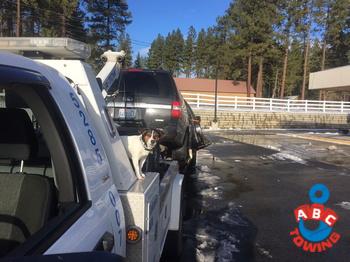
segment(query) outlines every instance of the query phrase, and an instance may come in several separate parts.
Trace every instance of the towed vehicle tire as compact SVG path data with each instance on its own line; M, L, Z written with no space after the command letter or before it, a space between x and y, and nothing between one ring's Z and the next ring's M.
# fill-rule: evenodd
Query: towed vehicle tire
M188 170L187 170L189 174L193 174L196 173L196 168L197 154L197 150L193 149L192 150L192 157L188 165Z
M179 149L173 151L172 153L172 157L173 159L178 161L179 165L179 169L180 173L185 174L187 170L188 166L188 162L190 157L189 152L190 147L189 146L189 138L188 133L187 133L184 140L183 146Z

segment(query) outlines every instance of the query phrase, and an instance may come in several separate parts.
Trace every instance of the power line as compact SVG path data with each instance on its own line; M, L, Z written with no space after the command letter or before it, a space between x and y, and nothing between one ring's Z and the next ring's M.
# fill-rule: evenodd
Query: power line
M138 42L144 44L151 45L151 43L150 42L142 41L134 39L133 40L134 42Z
M65 30L73 31L69 29L72 29L77 32L81 32L86 27L81 28L73 23L73 21L76 21L81 23L87 20L84 18L69 17L61 13L56 12L48 9L38 7L34 7L28 4L21 2L21 5L30 8L34 8L35 10L39 10L53 14L57 16L57 20L53 17L47 17L45 18L45 22L56 22L60 19L65 18L65 22L64 20L65 25L69 27L70 28ZM135 39L130 39L132 43L132 44L143 47L148 47L152 44L151 43L146 41ZM22 9L21 11L25 18L32 17L30 18L35 18L39 19L43 17L40 16L36 16L36 15L29 13L25 13ZM16 7L17 7L16 3L9 0L2 0L4 1L11 4L12 5L14 9L10 11L16 11ZM61 20L57 26L62 25L62 21Z
M25 6L29 8L31 8L35 10L39 10L50 13L54 14L61 17L61 18L64 17L67 19L79 21L81 21L81 19L74 17L65 15L61 13L57 12L47 9L38 7L34 7L28 4L21 2L21 6ZM13 5L16 9L17 5L16 3L9 0L1 0L11 4L12 5ZM15 11L14 9L13 11Z
M149 45L143 44L138 43L133 41L134 40L131 40L132 44L143 47L149 47Z

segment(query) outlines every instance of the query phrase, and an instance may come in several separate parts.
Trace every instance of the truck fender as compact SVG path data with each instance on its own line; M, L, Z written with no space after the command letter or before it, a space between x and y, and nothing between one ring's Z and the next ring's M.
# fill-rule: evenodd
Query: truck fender
M179 230L181 208L182 196L182 186L184 177L185 176L181 174L177 174L175 178L172 186L171 215L168 229L176 231Z

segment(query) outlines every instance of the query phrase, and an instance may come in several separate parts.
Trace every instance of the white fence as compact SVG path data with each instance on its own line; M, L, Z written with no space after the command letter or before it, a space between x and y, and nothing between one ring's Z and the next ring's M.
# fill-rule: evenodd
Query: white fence
M217 106L217 110L226 111L251 111L274 112L294 112L303 113L301 112L310 113L328 113L337 114L350 113L350 102L336 101L299 100L275 99L248 97L224 96L218 96ZM193 109L206 109L213 110L215 105L215 95L197 94L183 92L182 94L186 101L190 104Z

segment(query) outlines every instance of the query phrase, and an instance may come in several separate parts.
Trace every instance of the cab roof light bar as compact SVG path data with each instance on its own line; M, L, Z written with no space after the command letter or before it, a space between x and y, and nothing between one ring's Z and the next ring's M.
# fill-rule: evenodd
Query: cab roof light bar
M0 37L0 51L5 51L23 55L27 53L32 55L37 54L41 54L48 57L59 59L77 59L84 60L90 57L91 53L90 46L82 42L69 38L61 38L39 37Z

